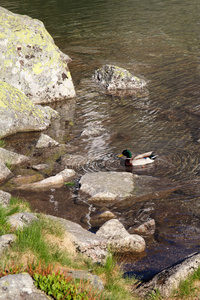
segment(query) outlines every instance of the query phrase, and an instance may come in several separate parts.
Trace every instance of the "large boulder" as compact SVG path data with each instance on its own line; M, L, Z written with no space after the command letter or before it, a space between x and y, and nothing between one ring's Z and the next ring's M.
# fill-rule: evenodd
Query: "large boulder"
M94 77L96 81L97 82L104 88L111 91L112 90L118 90L132 89L136 90L141 89L146 85L145 81L137 77L132 75L130 72L125 69L116 66L110 65L104 65L103 67L95 71Z
M46 30L42 22L24 15L15 14L1 7L0 8L0 50L1 54L0 59L0 78L4 81L24 92L34 103L46 103L65 98L73 97L75 96L75 92L71 76L67 64L71 60L68 56L60 51L49 34Z
M33 131L44 130L49 126L52 117L58 117L58 113L51 108L47 106L43 107L39 105L35 105L21 92L16 88L10 85L5 82L0 81L0 117L0 138L10 135L14 134L18 132Z

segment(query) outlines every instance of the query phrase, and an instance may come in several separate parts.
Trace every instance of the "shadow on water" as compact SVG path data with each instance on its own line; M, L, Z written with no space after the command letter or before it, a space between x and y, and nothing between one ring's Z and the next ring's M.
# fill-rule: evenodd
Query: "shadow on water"
M143 201L132 205L127 209L112 209L119 219L132 234L135 227L150 219L154 219L156 223L156 230L154 235L145 238L148 249L139 257L131 256L126 258L124 265L125 272L146 278L199 249L200 201L200 166L199 162L200 146L200 112L199 99L200 95L199 32L199 17L198 13L200 4L198 0L186 1L146 1L131 0L110 2L85 0L71 1L21 1L2 0L0 5L17 13L26 14L43 21L48 30L61 50L71 56L74 61L69 65L77 92L76 101L68 101L64 103L55 103L53 107L61 113L61 121L55 121L46 133L67 146L63 151L47 152L41 150L35 151L35 145L40 133L19 134L7 139L9 149L31 156L34 163L50 162L51 168L45 176L53 175L62 168L59 159L64 153L81 154L91 158L85 166L76 166L77 178L88 172L105 171L130 171L136 174L157 177L165 185L169 180L177 190L165 197ZM67 186L60 189L52 190L47 193L13 193L28 199L35 210L73 220L88 229L88 219L84 220L85 215L99 213L101 209L88 206L86 201L79 196L76 188ZM134 74L147 80L147 91L139 95L110 95L100 90L93 82L92 76L96 68L107 63L111 63L125 68ZM146 168L135 168L128 170L122 165L117 157L125 149L130 149L134 154L153 150L158 156L154 166ZM83 134L84 130L92 130L97 130L91 135ZM51 164L52 159L57 162Z

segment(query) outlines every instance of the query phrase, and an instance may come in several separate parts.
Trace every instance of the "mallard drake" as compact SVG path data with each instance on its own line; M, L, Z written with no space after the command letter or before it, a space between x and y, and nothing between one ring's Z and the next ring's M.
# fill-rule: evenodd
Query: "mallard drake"
M144 165L148 164L153 163L157 156L153 154L153 152L152 151L136 155L132 157L132 155L130 151L128 150L123 150L122 154L120 155L119 156L119 157L126 156L125 163L126 166L135 166Z

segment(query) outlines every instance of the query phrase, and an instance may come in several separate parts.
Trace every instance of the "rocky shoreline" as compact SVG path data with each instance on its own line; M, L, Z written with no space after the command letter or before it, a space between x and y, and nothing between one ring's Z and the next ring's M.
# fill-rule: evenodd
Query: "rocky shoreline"
M0 44L1 53L0 88L1 97L0 102L0 135L1 139L20 132L42 131L49 127L52 122L59 122L62 118L62 114L48 106L39 105L75 97L76 94L67 64L71 59L56 47L52 39L40 21L24 16L13 14L0 6L0 14L4 21L3 23ZM129 233L117 217L110 209L114 207L127 208L131 205L149 199L159 199L173 193L176 189L171 182L162 183L159 179L151 176L137 175L127 172L96 172L82 175L79 181L79 194L86 200L88 204L101 209L101 214L90 222L99 230L95 234L84 229L78 224L64 219L48 216L62 223L71 237L71 241L75 246L76 250L96 262L103 263L107 256L110 248L117 253L141 253L145 250L146 244L144 236L154 234L156 225L154 220L150 220L134 228L134 233ZM76 169L95 159L94 157L85 157L78 154L71 154L67 145L56 140L46 134L42 133L34 147L34 151L46 152L53 149L60 154L51 158L52 164L59 158L61 162L61 170L55 174L50 170L45 178L40 172L51 168L47 161L37 164L35 158L1 148L0 149L0 183L2 187L0 194L0 204L8 206L11 195L5 191L5 187L9 190L11 184L12 190L31 191L47 191L51 189L57 189L74 180L77 174ZM148 283L142 284L138 289L142 296L158 288L163 296L169 296L171 291L197 267L200 261L199 254L194 254L183 262L157 275ZM109 93L115 93L118 89L125 89L142 90L145 85L144 81L132 75L124 69L106 66L101 70L97 70L94 77ZM9 220L10 224L15 227L27 225L38 216L34 214L22 213L11 216ZM3 251L12 244L15 236L0 236L0 250ZM98 133L98 129L82 133L83 138ZM34 176L22 175L25 169L35 170ZM29 299L33 299L35 291L31 291ZM13 23L18 24L18 30L11 26ZM23 280L21 275L18 282L20 286ZM0 279L0 286L4 286L3 279Z

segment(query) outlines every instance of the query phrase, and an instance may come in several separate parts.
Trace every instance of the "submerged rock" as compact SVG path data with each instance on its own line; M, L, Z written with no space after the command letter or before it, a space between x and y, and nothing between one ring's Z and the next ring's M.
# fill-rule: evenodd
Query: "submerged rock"
M59 117L57 112L51 108L47 106L43 107L39 105L35 105L21 92L17 89L10 85L4 82L0 81L0 116L1 114L0 123L0 138L14 134L18 132L37 131L44 130L49 126L51 122L51 118L55 117Z
M75 97L75 92L71 76L67 64L71 60L68 56L60 51L49 34L46 30L42 22L24 15L15 14L1 7L0 8L0 30L1 34L0 49L1 52L0 61L1 66L0 71L0 77L6 82L22 91L27 96L35 103L44 103L51 102L68 97Z
M96 70L94 76L95 80L103 87L108 90L116 90L135 89L133 90L141 89L146 85L145 81L137 77L132 75L130 72L125 69L116 66L110 65L105 65L100 69Z

